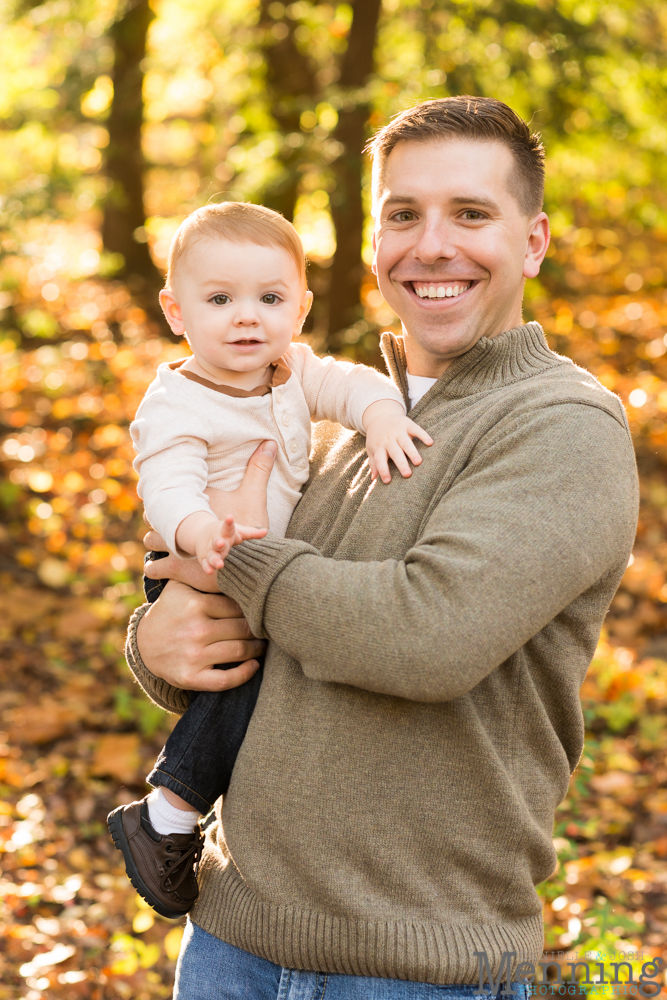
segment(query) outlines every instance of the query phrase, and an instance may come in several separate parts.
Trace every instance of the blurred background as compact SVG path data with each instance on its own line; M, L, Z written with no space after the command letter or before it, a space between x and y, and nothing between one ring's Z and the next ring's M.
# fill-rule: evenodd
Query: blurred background
M567 959L631 961L634 968L667 950L667 299L667 126L665 116L667 1L651 0L355 0L354 5L260 0L48 0L5 0L0 9L0 404L2 412L0 507L1 656L0 741L0 1000L55 998L168 998L182 927L154 916L129 886L103 823L109 808L144 794L143 777L172 722L131 683L121 652L128 615L141 601L142 526L127 426L158 363L183 355L159 317L157 298L170 237L185 214L211 200L244 199L268 205L294 220L308 252L315 304L306 336L314 349L381 366L377 334L398 327L370 271L369 171L360 150L375 128L418 100L465 93L501 97L542 132L548 153L547 202L554 239L541 274L527 289L525 317L542 322L553 348L592 370L627 406L642 475L642 508L636 547L582 692L587 724L586 750L553 832L561 866L541 890L545 903L546 949Z

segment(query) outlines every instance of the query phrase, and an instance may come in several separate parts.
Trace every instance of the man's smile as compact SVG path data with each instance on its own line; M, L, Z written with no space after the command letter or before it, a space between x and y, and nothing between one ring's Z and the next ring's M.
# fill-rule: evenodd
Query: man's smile
M418 279L399 281L395 282L403 286L411 297L418 298L421 302L428 301L437 301L440 305L445 300L459 299L467 293L478 283L479 279L462 278L454 279Z
M419 298L439 299L446 298L454 298L458 297L470 288L475 283L471 280L459 280L415 281L404 283L410 286Z

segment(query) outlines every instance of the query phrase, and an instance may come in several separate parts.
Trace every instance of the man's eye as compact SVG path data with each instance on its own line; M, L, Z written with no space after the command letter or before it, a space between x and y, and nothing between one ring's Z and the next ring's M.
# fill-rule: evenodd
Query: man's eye
M475 210L466 210L464 213L464 218L469 221L476 221L480 219L484 218L483 213Z
M272 305L278 303L280 300L277 294L273 293L267 293L261 297L260 301L266 304Z
M394 217L393 217L395 221L404 222L408 222L413 220L415 216L413 212L406 210L395 213Z
M226 294L221 293L213 296L211 300L214 304L219 305L223 305L227 304L230 300Z

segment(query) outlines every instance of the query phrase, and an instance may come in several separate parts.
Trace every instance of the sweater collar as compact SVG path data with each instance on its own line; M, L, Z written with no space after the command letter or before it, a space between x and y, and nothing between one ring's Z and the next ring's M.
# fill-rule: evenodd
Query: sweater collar
M260 385L250 390L211 381L191 371L181 367L188 358L181 359L166 365L170 370L175 371L189 379L219 393L236 398L248 398L262 396L270 393L272 389L286 383L291 376L291 370L286 363L283 356L270 366L272 370L270 383Z
M555 354L549 348L541 326L534 321L511 329L493 338L482 337L469 351L454 360L446 371L429 391L428 396L432 393L454 399L512 384L564 363L571 364L567 359ZM407 399L406 359L403 338L390 333L383 333L381 340L381 348L391 375Z

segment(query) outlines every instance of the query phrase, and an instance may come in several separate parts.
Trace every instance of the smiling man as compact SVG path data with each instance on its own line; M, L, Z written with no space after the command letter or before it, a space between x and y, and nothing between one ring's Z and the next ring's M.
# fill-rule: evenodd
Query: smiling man
M373 182L376 223L373 240L376 253L373 267L383 296L401 318L410 373L439 377L452 360L473 347L482 336L493 337L520 324L524 281L537 275L549 243L548 219L542 209L544 176L542 144L511 111L509 117L499 102L486 102L472 119L476 138L459 128L472 115L458 103L429 102L401 116L379 134L369 146L374 158Z
M527 973L543 951L541 905L534 887L553 872L552 821L582 749L583 724L578 695L605 613L627 563L636 524L637 490L633 452L621 403L589 374L551 351L538 324L521 322L524 280L536 276L548 245L548 224L542 209L543 150L524 122L499 100L463 97L424 103L399 115L373 139L375 272L382 293L403 321L403 337L383 336L387 366L434 442L411 478L372 482L361 437L330 426L318 434L310 477L285 539L269 536L234 549L217 579L221 595L197 594L185 585L207 586L188 565L166 558L148 574L173 578L156 604L138 611L130 631L128 660L145 689L163 706L182 711L189 690L228 686L246 679L253 663L222 673L211 665L258 655L257 637L270 640L260 696L218 820L208 831L199 892L179 963L175 997L357 1000L425 1000L445 992L450 1000L475 996L481 968L498 984ZM225 510L259 510L257 492L228 495ZM269 448L250 466L246 488L269 474ZM515 991L525 998L530 987L515 982Z

